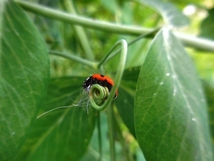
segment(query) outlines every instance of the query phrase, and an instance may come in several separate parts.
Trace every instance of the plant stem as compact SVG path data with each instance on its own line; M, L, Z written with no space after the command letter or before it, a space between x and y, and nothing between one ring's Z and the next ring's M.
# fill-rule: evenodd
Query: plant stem
M114 119L114 123L117 134L117 136L122 146L122 147L124 154L125 157L127 161L133 161L133 159L130 153L130 151L129 147L126 142L123 136L121 128L119 124L119 118L115 116L115 113L113 113L114 115L113 114Z
M94 55L91 49L88 38L86 35L85 31L84 30L81 26L75 26L74 24L73 28L77 36L77 40L78 38L80 43L83 49L85 54L86 54L86 57L90 60L94 60ZM76 15L76 11L74 7L73 2L72 0L63 0L62 2L66 10L75 15Z
M94 29L95 29L122 34L126 34L137 35L147 33L152 31L155 29L152 29L140 27L129 26L106 22L102 21L94 20L89 18L85 18L85 17L72 14L71 14L54 9L48 8L41 5L36 4L24 1L20 1L16 0L17 3L26 10L31 12L35 13L51 18L66 22L78 25L80 25Z
M113 106L109 105L107 108L107 115L108 123L109 135L110 151L110 159L111 161L115 161L115 148L114 133L114 128L113 124L114 126L113 117Z
M20 1L16 0L16 2L26 10L35 13L51 18L56 19L61 21L83 26L89 28L96 29L113 33L131 35L139 35L148 33L154 30L156 30L155 29L139 27L137 26L133 26L121 25L113 23L105 22L91 19L76 15L71 14L56 10L57 9L52 9L39 5L24 1ZM175 36L179 39L186 45L187 45L196 49L200 49L206 51L214 52L214 41L196 37L191 35L183 34L179 32L174 32Z
M99 157L99 161L102 161L102 144L101 131L100 117L100 111L98 111L98 115L97 119L99 119L97 121L98 135L99 151L99 155L100 153Z
M83 59L73 54L67 54L55 51L49 51L49 53L55 55L59 56L72 60L80 63L89 67L94 68L92 69L97 69L97 63L89 61L85 59Z
M185 34L183 33L177 32L173 32L174 34L183 44L187 46L194 47L196 49L203 50L207 51L214 52L214 41L208 40L209 39L200 38L190 35Z

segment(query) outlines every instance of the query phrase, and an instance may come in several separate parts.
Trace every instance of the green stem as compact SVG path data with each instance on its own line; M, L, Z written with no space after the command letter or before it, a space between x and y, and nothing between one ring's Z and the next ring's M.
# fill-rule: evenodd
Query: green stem
M32 3L29 2L16 0L17 3L26 10L31 12L45 16L51 18L65 22L67 22L73 24L80 25L94 29L96 29L111 32L116 32L114 33L137 35L141 34L148 33L154 30L155 29L152 29L140 27L129 26L106 22L83 17L84 16L80 16L63 12L58 10L45 7L44 6Z
M89 67L94 68L92 69L97 69L97 63L89 61L85 59L81 59L83 58L77 56L73 54L67 54L55 51L49 51L49 53L55 55L59 56L72 60L80 63Z
M71 14L66 13L55 9L52 9L39 5L24 1L15 0L16 2L26 10L38 14L51 18L70 23L78 25L81 25L89 28L96 29L113 33L131 35L139 35L149 33L155 29L139 27L137 26L133 26L121 25L113 23L106 22L95 20L88 18ZM183 34L179 32L174 32L175 36L179 39L186 45L187 45L196 49L200 49L206 51L214 52L214 41L208 40L201 38L196 37L191 35Z
M112 52L119 46L121 45L121 53L120 60L115 78L115 83L112 89L111 90L110 94L104 102L104 104L100 105L100 106L96 104L93 98L95 97L96 95L96 98L103 97L105 98L108 93L109 92L105 90L105 88L96 84L91 87L89 95L90 100L92 107L93 107L98 110L102 110L106 108L107 106L107 111L108 125L109 133L110 153L111 161L115 161L115 150L114 133L114 129L113 124L114 126L113 117L113 106L109 103L113 101L112 100L119 85L122 78L123 73L125 68L125 64L127 55L127 50L128 45L126 41L122 39L122 40L119 41L115 43L115 44L102 60L98 63L98 68L102 68L103 65L107 62L109 57L111 57ZM116 52L114 55L117 54ZM97 90L97 94L96 92Z
M127 161L133 161L133 159L131 155L129 147L126 142L123 136L122 131L120 125L119 125L121 121L119 121L119 117L117 117L116 118L115 113L113 113L114 115L113 114L114 121L115 131L116 129L118 139L122 146L123 151L124 155L124 157L125 157Z
M68 54L56 51L50 50L49 53L53 55L55 55L69 59L75 61L92 68L95 69L100 68L102 64L103 66L104 64L107 60L109 60L113 57L122 50L120 49L122 48L120 48L115 51L112 51L118 46L114 46L106 55L99 63L92 62L77 56L74 54ZM147 37L151 37L149 36L155 35L155 33L159 30L155 30L151 32L143 35L141 35L132 41L128 43L128 46L130 46L141 39ZM112 55L109 55L110 54Z
M86 54L86 57L90 60L94 60L94 55L90 46L88 38L86 35L85 31L84 30L81 26L75 26L74 24L73 28L77 36L76 36L80 43L83 49L85 54ZM76 15L76 11L74 7L73 2L72 0L63 0L62 2L66 10L75 15Z
M113 50L118 46L114 46L106 55L100 62L98 65L98 68L107 61L114 57L115 55L121 51L121 48L117 49L114 51ZM159 27L158 29L156 29L148 33L144 34L143 34L139 36L130 42L129 41L128 46L130 46L136 42L142 39L143 38L154 37L154 35L159 31ZM111 53L111 54L109 57L108 54L109 54Z
M177 32L173 32L176 37L185 45L187 46L194 47L196 49L207 51L214 52L214 41L208 40L209 39L199 38L195 36L189 35L183 33Z
M98 136L99 150L99 155L100 153L99 157L99 161L103 160L102 159L102 143L101 134L101 130L100 117L100 113L98 110L98 115L97 120L98 118L97 122Z
M113 124L114 126L113 117L113 108L110 104L107 109L107 115L108 123L109 135L110 151L110 159L111 161L115 161L115 147L114 132L114 128Z

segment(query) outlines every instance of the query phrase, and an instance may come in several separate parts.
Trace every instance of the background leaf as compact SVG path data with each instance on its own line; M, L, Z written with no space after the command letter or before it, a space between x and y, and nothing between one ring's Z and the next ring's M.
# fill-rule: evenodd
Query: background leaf
M166 160L213 160L212 151L206 105L204 96L201 85L191 60L187 55L183 48L177 40L167 29L162 29L154 39L144 63L141 69L137 85L135 100L135 123L137 139L144 154L147 160L165 161Z
M212 143L214 143L214 88L207 82L203 82L203 86L205 91L205 94L207 99L209 115L209 120L211 132L212 138Z
M46 47L43 40L34 25L16 4L12 1L4 1L0 1L0 73L0 130L0 160L11 160L18 152L26 138L26 134L27 134L32 121L35 117L38 108L46 92L49 75L49 61Z
M119 95L115 101L118 111L124 122L129 129L133 136L135 136L134 116L134 98L136 86L136 84L140 69L140 67L133 67L135 68L130 68L125 70L123 76L123 77L119 90Z
M53 160L51 161L66 160L78 160L85 152L91 138L95 123L96 113L91 107L88 115L86 109L87 99L86 102L80 102L84 104L81 104L68 108L55 111L43 116L36 121L28 139L20 154L16 159L17 160L36 161L41 160L39 161ZM44 110L42 113L56 107L63 106L67 106L78 103L80 99L84 99L79 97L82 93L81 92L81 86L85 78L81 77L67 77L65 78L60 78L52 79L50 83L48 94L46 101L42 109Z
M182 12L177 9L176 6L169 2L165 2L158 0L140 0L141 3L146 5L154 9L158 12L160 13L163 18L165 22L166 23L171 26L176 27L180 27L188 25L189 21L187 17L186 16L182 14Z
M201 31L199 35L200 36L208 38L214 40L214 32L213 34L214 26L214 8L213 8L209 10L208 11L208 16L201 22L200 31Z

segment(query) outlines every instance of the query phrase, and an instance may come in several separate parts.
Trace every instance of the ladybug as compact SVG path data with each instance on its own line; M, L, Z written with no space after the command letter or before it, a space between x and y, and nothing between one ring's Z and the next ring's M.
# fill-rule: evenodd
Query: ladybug
M107 87L110 92L112 87L113 87L114 83L112 79L104 75L100 74L93 74L93 75L87 78L84 82L82 86L84 90L89 91L92 85L97 84L98 84L104 87ZM117 89L114 97L114 99L117 98L118 94L118 90Z

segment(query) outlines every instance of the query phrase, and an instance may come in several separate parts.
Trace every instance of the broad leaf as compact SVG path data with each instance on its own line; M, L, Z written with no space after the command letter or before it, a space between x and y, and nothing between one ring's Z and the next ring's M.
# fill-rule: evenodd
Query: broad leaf
M36 113L39 106L46 93L47 86L49 75L49 60L45 44L39 33L32 22L13 1L8 1L2 0L0 3L0 119L0 160L10 160L16 155L26 138L26 134L28 133L31 123L35 118Z
M135 106L135 127L137 139L142 150L147 160L163 161L170 160L201 160L212 161L213 159L211 139L208 122L207 110L202 87L193 64L182 46L174 36L166 29L162 29L154 39L140 72L136 89Z
M28 139L25 145L22 149L21 154L15 160L38 161L45 161L49 160L53 161L64 160L78 160L85 152L91 137L94 128L95 122L95 118L96 112L91 107L88 115L86 111L87 99L85 103L80 96L82 95L81 90L81 85L85 78L79 77L68 77L66 78L62 78L52 79L50 84L47 98L45 104L42 106L43 112L47 111L54 108L62 106L70 106L70 107L54 111L47 114L37 119L34 125L34 129L32 130Z
M139 0L141 3L146 5L154 9L158 12L160 13L163 18L165 22L166 23L171 26L176 27L180 27L188 25L189 21L187 17L186 16L182 14L182 12L177 9L173 4L169 2L165 2L158 0Z

